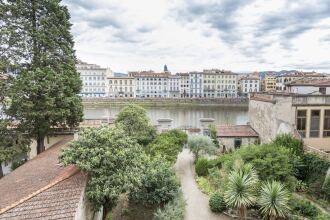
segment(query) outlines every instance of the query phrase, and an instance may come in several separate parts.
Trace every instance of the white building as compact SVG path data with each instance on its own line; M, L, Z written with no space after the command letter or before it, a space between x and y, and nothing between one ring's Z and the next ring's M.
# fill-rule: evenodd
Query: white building
M188 97L193 98L198 98L203 97L203 73L201 72L189 72L189 84Z
M289 83L286 84L286 91L290 92L288 93L307 94L317 94L330 95L330 79L310 80L303 79L301 80L293 81Z
M180 90L181 80L180 76L174 75L170 75L168 78L168 93L169 91L168 97L173 98L181 97L180 96Z
M79 61L76 65L77 70L80 74L80 78L82 81L82 89L80 95L83 97L105 97L107 94L107 90L108 86L106 85L107 81L107 77L109 77L113 76L113 71L109 68L102 68L99 66L95 64L90 64L83 62Z
M240 82L241 88L241 93L245 95L252 92L259 92L260 90L260 78L253 76L247 76L242 78L241 78Z
M135 89L136 91L135 85L135 81L134 77L123 76L121 77L109 77L107 78L108 84L108 90L107 88L108 93L108 97L116 98L120 97L131 98L135 97Z
M169 92L168 88L169 78L172 75L168 72L156 73L152 71L143 71L139 72L129 72L129 77L133 77L135 79L136 97L139 98L164 98L169 97Z
M292 81L294 81L302 79L321 79L326 78L326 75L317 73L315 72L292 72L294 73L289 73L284 75L278 76L276 78L276 90L279 91L285 91L286 89L286 84Z
M178 76L180 79L180 97L182 98L189 97L190 85L189 77L189 73L177 73L176 76Z

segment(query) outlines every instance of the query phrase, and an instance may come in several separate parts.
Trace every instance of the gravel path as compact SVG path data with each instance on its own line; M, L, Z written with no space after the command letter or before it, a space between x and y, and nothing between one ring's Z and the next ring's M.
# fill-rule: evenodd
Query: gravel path
M178 159L175 166L176 167L176 171L180 179L183 193L186 201L186 207L185 220L229 220L230 218L226 216L222 215L217 215L211 212L208 205L208 196L203 193L199 190L194 178L193 163L193 156L186 148L178 155Z

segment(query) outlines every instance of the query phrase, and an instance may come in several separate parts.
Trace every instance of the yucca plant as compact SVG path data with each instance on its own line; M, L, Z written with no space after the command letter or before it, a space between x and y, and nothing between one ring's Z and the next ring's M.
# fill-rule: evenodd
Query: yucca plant
M275 181L270 181L272 182L267 182L265 183L261 186L260 195L258 199L258 203L261 207L260 210L264 218L272 220L276 219L280 217L285 217L288 213L290 209L289 208L288 203L290 195L289 192L285 189L284 185L279 182Z
M250 164L246 164L239 168L237 168L231 172L228 177L228 181L224 196L226 203L229 206L237 209L240 219L246 219L246 208L254 204L256 199L255 187L258 181L258 178L256 172Z

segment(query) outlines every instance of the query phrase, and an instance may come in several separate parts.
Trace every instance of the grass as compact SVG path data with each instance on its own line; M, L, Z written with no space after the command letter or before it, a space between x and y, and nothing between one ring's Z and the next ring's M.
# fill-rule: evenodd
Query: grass
M196 177L196 181L199 188L202 192L210 196L212 193L216 191L216 189L214 189L211 185L209 180L205 177Z

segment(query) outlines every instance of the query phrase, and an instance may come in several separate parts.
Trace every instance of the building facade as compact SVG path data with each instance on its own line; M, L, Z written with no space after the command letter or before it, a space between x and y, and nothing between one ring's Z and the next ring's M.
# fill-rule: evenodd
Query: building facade
M142 71L140 72L129 72L128 76L133 78L135 79L136 97L139 98L165 98L169 97L169 93L168 88L169 83L168 80L171 74L168 72L157 73L152 71Z
M135 79L132 77L122 76L124 77L107 77L108 81L107 86L108 84L108 90L107 88L108 93L107 96L113 98L125 97L126 98L131 98L135 97Z
M193 98L199 98L203 97L203 76L202 72L189 72L189 86L188 97Z
M310 95L286 93L254 93L250 98L248 115L250 124L254 130L259 133L259 136L262 143L267 143L272 141L278 134L285 133L289 133L301 137L305 145L311 147L327 152L330 151L330 95Z
M293 72L295 73L290 73L276 77L276 90L279 91L286 91L286 84L288 84L290 82L303 79L307 80L318 79L322 79L326 78L326 75L314 72L308 73L310 72Z
M107 78L113 76L113 71L109 68L102 68L99 66L95 64L90 64L80 61L76 64L77 71L79 72L81 81L82 81L82 89L80 95L83 97L106 97L107 93L107 90L108 86L106 85L107 81Z
M172 75L171 74L168 78L168 97L171 98L176 98L181 97L180 90L181 80L180 76Z
M247 76L242 78L241 78L240 82L241 88L241 93L245 95L247 95L249 93L255 92L259 92L260 90L260 78L253 76Z
M264 81L264 91L268 92L269 91L276 91L276 76L272 75L266 75Z
M289 93L308 94L317 94L330 95L330 79L312 80L307 80L303 79L301 80L293 81L289 83L286 84L287 89L285 90L288 91Z
M176 76L180 77L180 97L182 98L189 97L190 85L189 77L189 73L177 73Z

